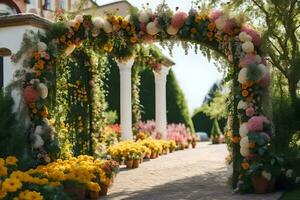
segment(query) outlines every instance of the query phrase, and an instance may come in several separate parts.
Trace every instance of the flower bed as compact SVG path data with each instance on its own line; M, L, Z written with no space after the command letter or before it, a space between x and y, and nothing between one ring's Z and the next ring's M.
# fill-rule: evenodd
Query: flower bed
M38 199L74 199L75 194L77 199L84 199L88 195L93 198L98 198L100 190L106 190L111 185L119 167L115 161L99 160L89 156L80 156L76 158L75 157L68 160L58 160L47 165L41 165L34 169L31 169L24 172L17 169L17 159L14 157L7 157L5 160L0 157L0 189L0 199L14 200L17 199L27 200Z

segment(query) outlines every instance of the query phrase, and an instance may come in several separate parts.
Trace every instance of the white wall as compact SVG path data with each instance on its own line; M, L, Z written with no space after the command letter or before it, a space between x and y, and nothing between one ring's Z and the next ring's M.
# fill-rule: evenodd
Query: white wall
M12 53L13 54L17 52L20 48L23 36L26 30L32 30L36 31L39 29L30 25L24 25L22 26L15 26L1 27L0 30L0 48L8 48ZM19 66L11 62L10 57L11 56L5 56L4 59L4 68L3 72L4 76L4 87L8 85L13 79L15 71L20 68L20 64Z

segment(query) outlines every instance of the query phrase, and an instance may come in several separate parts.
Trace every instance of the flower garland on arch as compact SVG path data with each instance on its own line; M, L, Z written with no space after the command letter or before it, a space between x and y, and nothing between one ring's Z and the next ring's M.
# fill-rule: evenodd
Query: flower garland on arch
M83 42L91 44L93 48L105 53L109 53L120 59L127 59L133 55L136 44L167 40L180 40L203 44L220 53L232 63L234 55L239 58L239 70L238 80L240 84L240 101L238 105L241 124L239 134L234 136L241 146L240 152L245 159L243 163L250 161L255 158L256 152L251 150L252 145L247 135L255 132L269 143L272 137L268 127L270 121L264 116L261 103L263 90L268 86L270 79L269 70L266 63L266 58L261 54L260 47L262 41L260 35L249 26L245 24L238 18L231 17L224 11L202 12L192 9L187 13L179 11L174 12L153 12L149 9L144 9L139 11L135 10L128 16L124 17L111 15L93 18L88 15L78 15L70 21L54 23L49 30L35 38L37 43L30 47L32 53L27 53L25 59L26 63L20 77L22 81L22 86L24 103L28 106L31 120L31 133L35 138L32 147L42 149L45 143L38 136L44 134L45 130L51 129L51 125L47 121L48 114L46 101L48 93L48 88L52 87L53 72L60 56L69 56L75 48L80 47ZM233 54L231 47L232 40L237 43L238 50ZM24 38L24 44L33 40L30 38ZM19 51L16 58L19 58L25 51Z

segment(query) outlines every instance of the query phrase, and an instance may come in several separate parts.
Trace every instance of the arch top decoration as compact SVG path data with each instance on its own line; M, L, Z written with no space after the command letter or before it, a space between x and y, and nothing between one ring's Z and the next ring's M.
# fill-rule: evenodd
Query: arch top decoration
M240 176L240 186L247 182L247 171L256 158L255 144L257 140L267 147L271 139L270 122L264 115L262 104L263 96L269 83L270 76L266 61L262 54L260 47L262 40L259 33L238 18L231 17L224 11L201 12L193 9L188 13L178 11L174 13L167 9L159 13L153 12L149 9L140 10L136 10L126 17L110 15L93 18L88 15L77 15L74 19L54 23L45 33L29 34L24 35L23 45L18 53L12 56L12 60L16 62L22 58L26 61L23 65L23 69L18 73L18 77L21 81L21 86L24 102L28 107L30 119L30 134L41 134L45 130L50 134L51 126L47 119L48 115L47 100L49 90L53 90L53 84L55 65L61 57L71 55L74 50L84 45L107 54L113 55L117 59L125 61L130 59L134 54L134 49L137 44L168 40L175 40L186 41L205 45L222 54L233 66L236 90L235 97L239 100L235 104L235 111L239 113L239 119L236 118L231 137L233 150L235 186ZM43 150L43 144L39 148Z

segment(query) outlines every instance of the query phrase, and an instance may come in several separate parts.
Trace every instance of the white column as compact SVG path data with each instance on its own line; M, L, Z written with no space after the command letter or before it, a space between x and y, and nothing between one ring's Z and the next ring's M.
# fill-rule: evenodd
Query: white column
M132 115L131 86L131 69L134 62L134 58L124 61L117 61L118 66L120 71L120 116L121 136L122 140L124 140L133 139L132 130Z
M162 134L162 138L165 139L167 138L167 116L166 109L167 111L166 104L166 84L169 67L162 66L162 67L159 72L154 71L155 81L155 115L156 127L156 131Z

